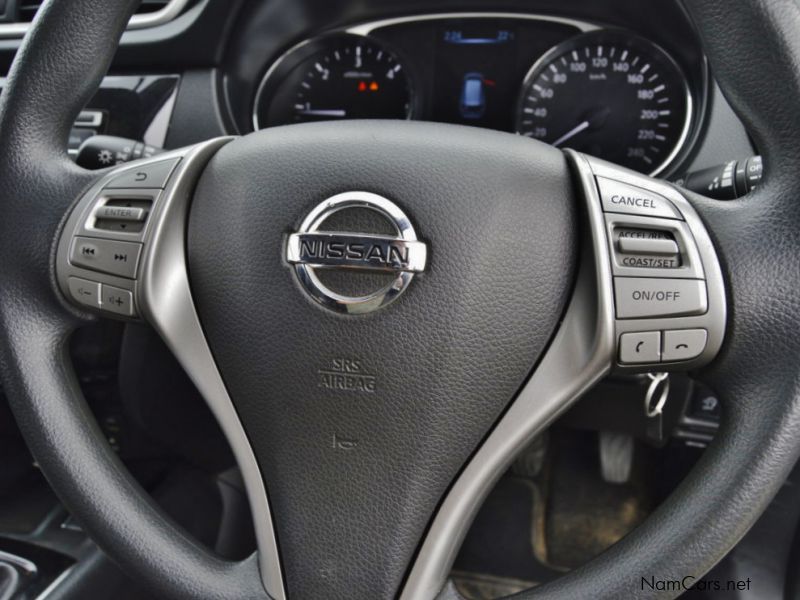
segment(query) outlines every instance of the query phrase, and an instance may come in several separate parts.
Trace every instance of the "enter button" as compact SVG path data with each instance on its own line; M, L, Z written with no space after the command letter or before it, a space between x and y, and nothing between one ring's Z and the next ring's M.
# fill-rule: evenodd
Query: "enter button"
M706 347L707 337L707 331L703 329L686 330L664 331L663 344L662 360L666 362L669 361L677 361L693 359L701 354Z
M652 278L637 278L615 277L615 294L617 317L621 319L697 315L707 312L706 282L699 280Z

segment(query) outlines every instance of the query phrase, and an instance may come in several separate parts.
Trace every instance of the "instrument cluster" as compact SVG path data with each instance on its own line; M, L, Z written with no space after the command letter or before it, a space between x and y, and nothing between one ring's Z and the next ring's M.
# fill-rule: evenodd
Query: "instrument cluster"
M267 67L253 100L253 129L310 121L375 118L424 120L475 126L518 133L556 146L575 149L654 176L668 172L688 150L691 133L697 130L704 96L703 82L655 42L627 30L549 16L476 13L399 18L364 24L320 35L295 45Z

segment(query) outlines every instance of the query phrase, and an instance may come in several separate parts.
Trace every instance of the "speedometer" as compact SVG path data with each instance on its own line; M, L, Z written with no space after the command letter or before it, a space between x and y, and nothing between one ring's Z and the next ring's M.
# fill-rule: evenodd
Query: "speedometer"
M659 47L646 40L621 31L597 31L577 36L553 48L534 64L525 79L518 104L517 132L563 148L569 147L648 174L658 174L672 162L686 140L691 120L691 98L685 78L677 64Z
M412 111L411 85L405 67L394 52L379 42L359 35L333 35L319 38L299 45L288 52L269 69L257 93L254 110L254 128L258 129L269 126L312 121L373 118L396 119L409 119Z

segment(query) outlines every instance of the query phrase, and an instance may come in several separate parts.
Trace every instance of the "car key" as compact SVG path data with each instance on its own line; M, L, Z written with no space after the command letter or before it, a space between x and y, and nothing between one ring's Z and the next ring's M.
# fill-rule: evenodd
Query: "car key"
M669 373L663 372L659 373L647 373L650 383L645 396L644 405L645 414L648 420L647 423L646 434L649 439L657 443L662 443L664 438L663 425L663 409L669 394L670 386Z

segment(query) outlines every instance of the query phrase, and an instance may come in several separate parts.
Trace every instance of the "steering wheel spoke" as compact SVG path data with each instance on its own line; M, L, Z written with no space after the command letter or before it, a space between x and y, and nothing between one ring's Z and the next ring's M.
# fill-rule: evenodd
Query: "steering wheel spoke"
M56 274L62 292L74 305L107 317L133 321L142 320L152 325L170 348L209 405L229 442L241 470L253 516L259 550L258 563L265 590L272 599L279 600L285 597L279 559L265 487L252 450L215 363L198 318L190 288L186 256L186 222L193 192L204 167L212 155L233 138L217 138L206 142L109 170L91 186L74 207L61 235L56 256Z
M573 154L572 159L580 175L584 196L601 206L614 290L616 353L614 363L617 372L680 371L699 369L712 361L722 347L727 316L724 281L714 245L699 215L678 189L665 182L652 179L595 158Z
M433 520L403 591L402 599L431 598L441 589L443 599L456 593L452 586L443 587L463 537L489 490L518 454L591 386L610 371L622 373L660 371L684 371L702 367L714 359L723 341L726 312L724 290L719 262L705 227L688 201L673 186L588 156L567 150L583 207L583 250L575 290L556 337L524 387L452 487ZM623 240L636 240L639 244L626 245Z

